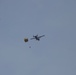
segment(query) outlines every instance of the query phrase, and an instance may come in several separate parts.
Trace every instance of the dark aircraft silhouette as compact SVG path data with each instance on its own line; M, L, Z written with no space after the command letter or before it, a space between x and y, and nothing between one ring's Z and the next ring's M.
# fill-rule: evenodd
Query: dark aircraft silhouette
M33 39L35 39L39 41L41 37L44 37L45 35L40 36L36 35L35 37L34 35L32 39L31 37L31 41Z

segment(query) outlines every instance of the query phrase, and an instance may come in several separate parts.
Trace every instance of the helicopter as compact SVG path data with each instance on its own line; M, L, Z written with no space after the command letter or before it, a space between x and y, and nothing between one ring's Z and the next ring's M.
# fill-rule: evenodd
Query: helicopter
M33 38L32 38L29 40L36 39L38 41L40 41L40 38L46 36L44 35L39 36L37 35L34 36L33 34ZM24 42L28 42L29 41L28 38L24 38ZM31 46L28 47L31 48Z
M34 36L33 34L33 38L32 38L29 40L36 39L38 41L40 41L40 38L46 36L44 35L39 36L37 35Z

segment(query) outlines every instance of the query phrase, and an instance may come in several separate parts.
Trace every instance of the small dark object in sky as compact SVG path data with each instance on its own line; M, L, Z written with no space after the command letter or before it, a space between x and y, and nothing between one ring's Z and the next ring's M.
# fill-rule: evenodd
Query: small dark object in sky
M28 47L31 48L31 46Z
M27 42L28 42L28 38L24 38L24 41Z

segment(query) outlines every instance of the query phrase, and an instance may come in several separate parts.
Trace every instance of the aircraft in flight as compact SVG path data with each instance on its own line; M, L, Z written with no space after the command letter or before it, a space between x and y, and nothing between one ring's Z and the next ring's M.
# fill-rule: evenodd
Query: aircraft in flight
M40 41L40 38L46 36L44 35L40 36L36 35L35 37L34 34L32 39L31 37L31 41L33 39L37 39L35 40Z

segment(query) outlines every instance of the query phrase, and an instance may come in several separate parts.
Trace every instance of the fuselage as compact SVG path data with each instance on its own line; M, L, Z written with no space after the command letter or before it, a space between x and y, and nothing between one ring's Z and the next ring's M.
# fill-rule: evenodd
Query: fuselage
M36 40L40 41L38 40L40 40L38 36L34 36Z

